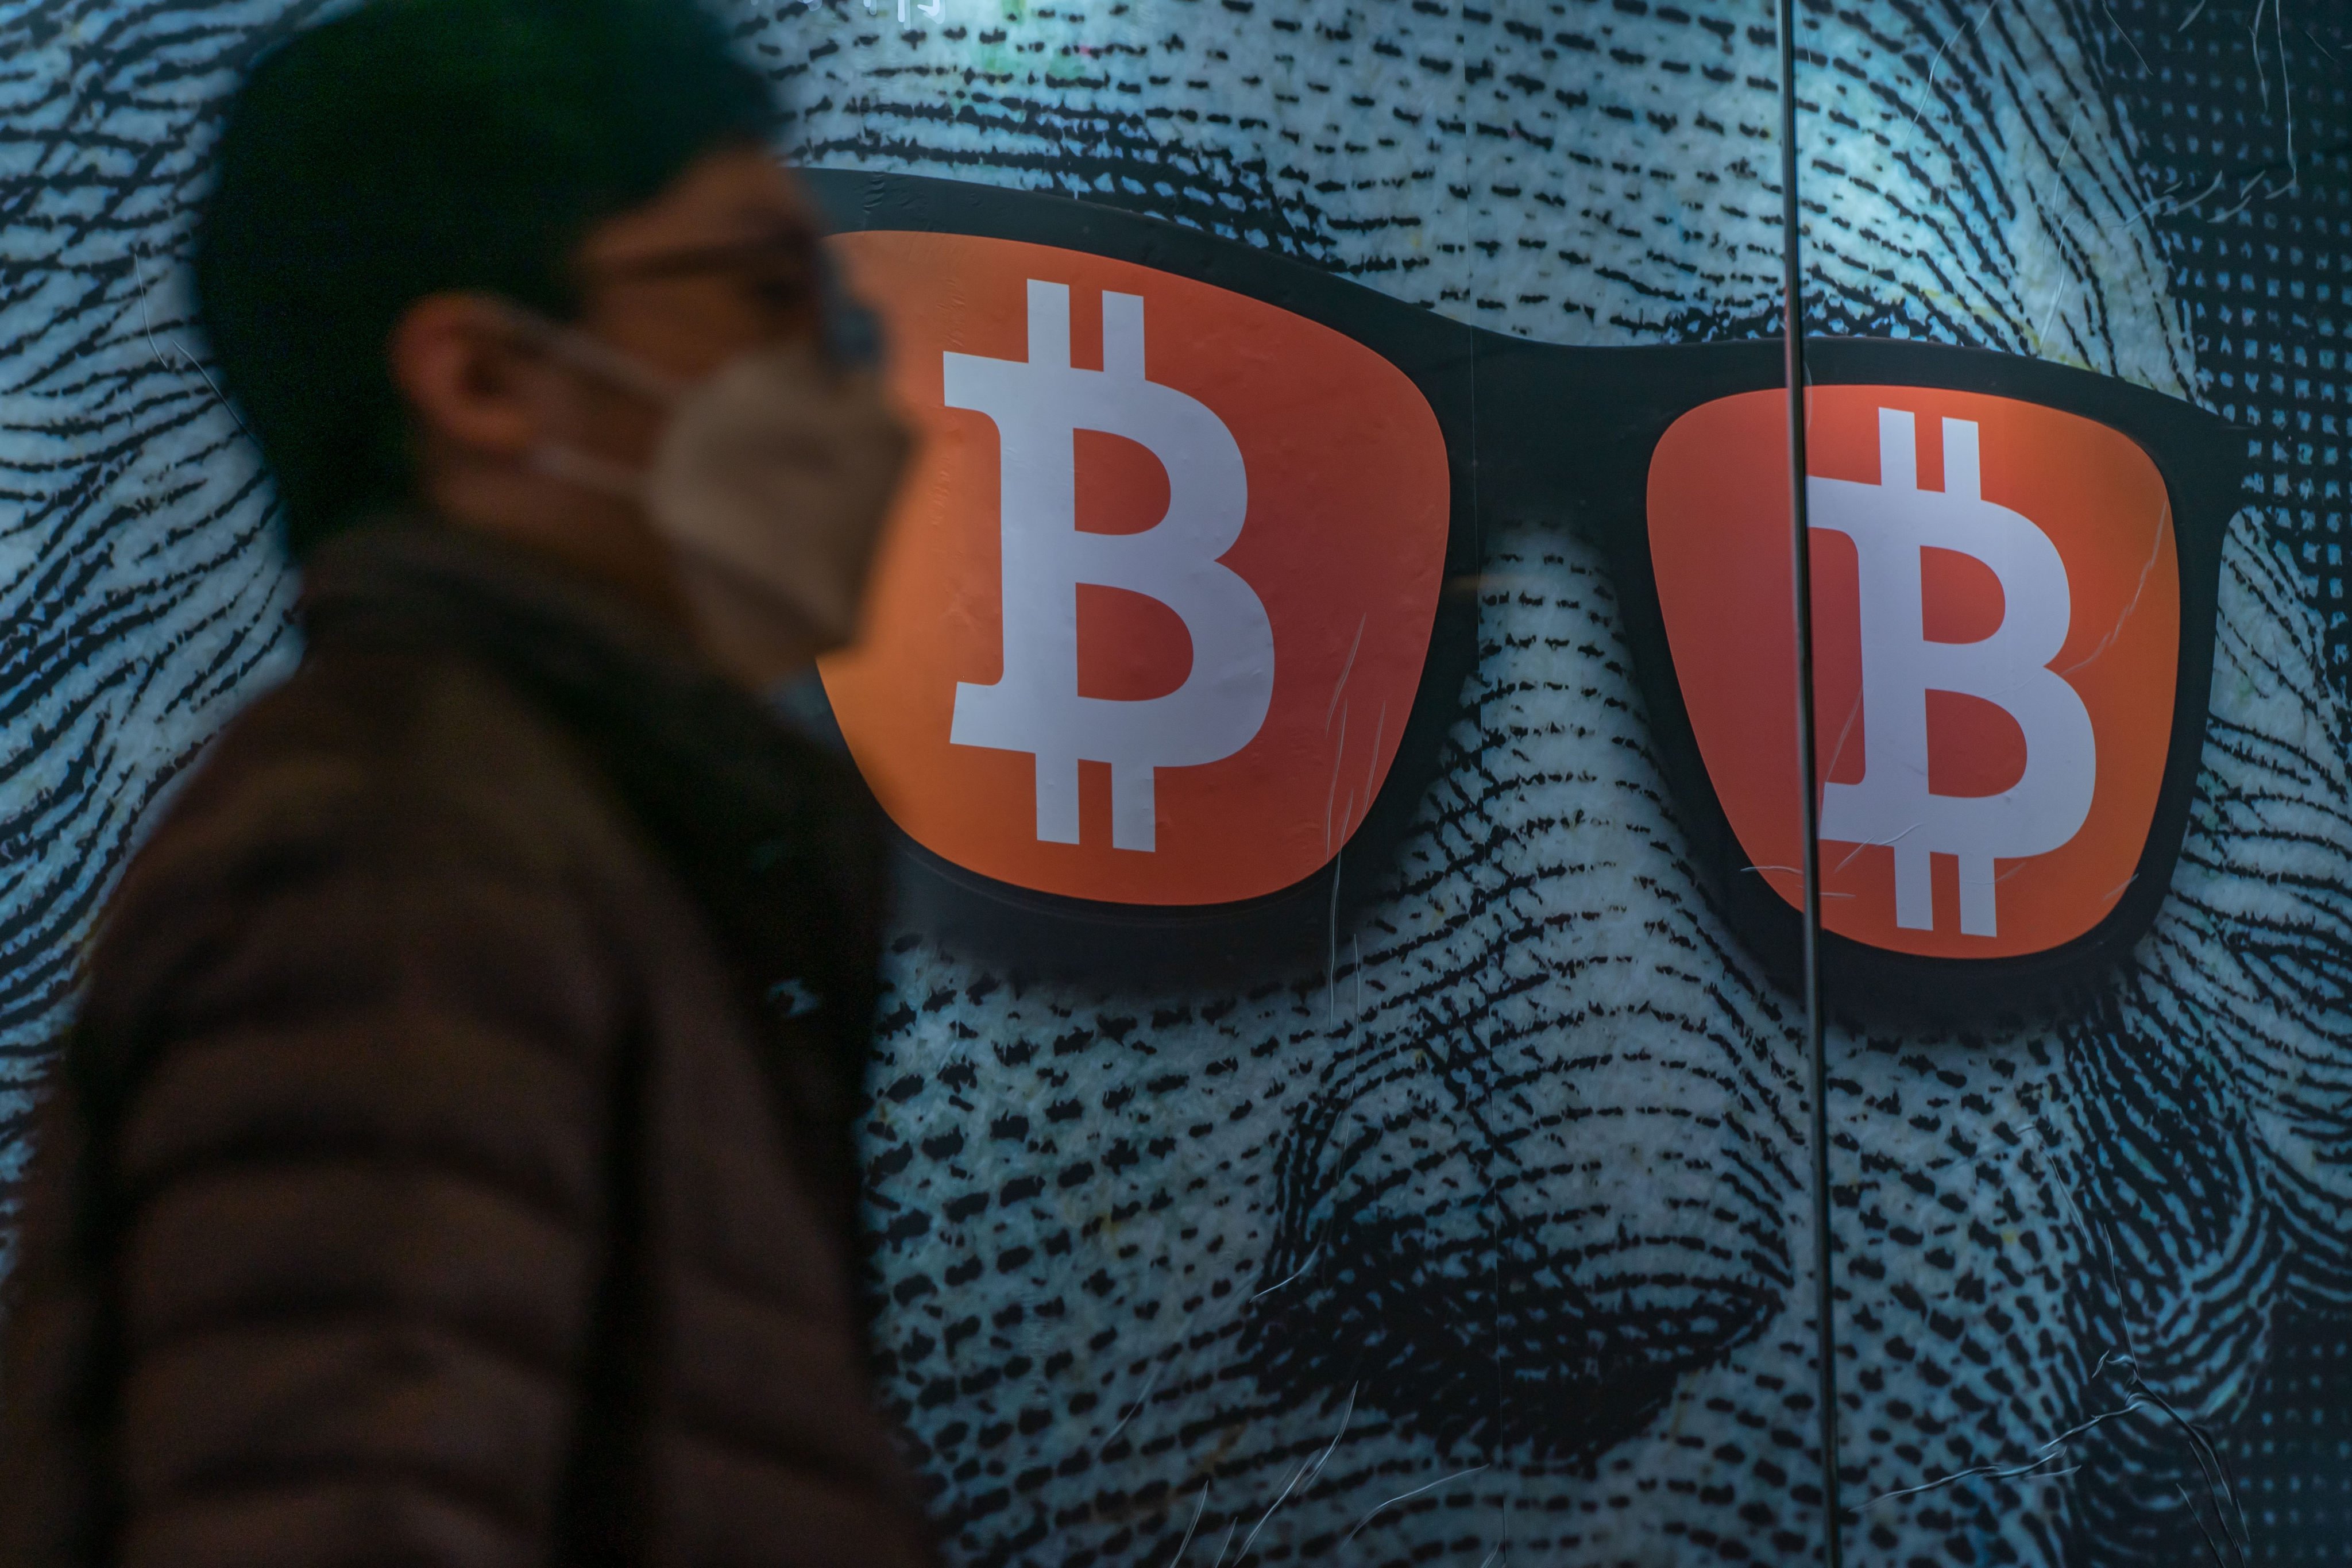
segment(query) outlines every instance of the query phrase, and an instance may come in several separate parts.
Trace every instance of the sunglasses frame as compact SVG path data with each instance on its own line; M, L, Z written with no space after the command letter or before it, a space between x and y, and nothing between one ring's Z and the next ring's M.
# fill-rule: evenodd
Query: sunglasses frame
M898 174L801 170L839 230L942 232L1045 245L1150 267L1244 295L1339 331L1388 359L1420 389L1444 432L1453 491L1444 584L1413 709L1388 776L1362 824L1329 863L1292 886L1252 900L1206 906L1140 906L1068 898L1013 887L961 868L902 835L901 915L921 929L1002 957L1017 970L1191 982L1263 981L1281 962L1325 961L1364 903L1397 886L1396 853L1443 768L1478 651L1477 591L1488 519L1560 528L1595 543L1609 563L1656 755L1714 907L1774 981L1793 986L1801 968L1802 913L1755 875L1708 777L1675 676L1648 543L1647 484L1655 446L1684 414L1727 396L1784 387L1780 339L1611 348L1541 343L1474 327L1246 244L1088 200ZM2208 712L2221 545L2244 490L2245 434L2196 405L2113 377L1999 352L1909 341L1809 337L1806 347L1811 384L1918 386L2011 397L2086 417L2128 437L2155 463L2171 506L2182 613L2171 731L2158 801L2134 878L2096 927L2058 947L2009 958L1959 959L1898 953L1824 931L1822 980L1841 1008L1968 1018L2021 1007L2061 989L2095 984L2139 941L2168 890L2194 797Z
M1616 349L1566 349L1512 341L1486 350L1479 363L1481 487L1485 505L1514 516L1550 517L1600 545L1610 564L1656 753L1682 814L1693 854L1727 922L1776 980L1793 986L1801 968L1802 911L1745 868L1749 863L1708 776L1676 677L1650 550L1646 496L1656 445L1685 413L1729 395L1784 389L1783 344L1767 341ZM2030 954L1964 960L1895 952L1824 930L1820 942L1824 988L1841 1008L1952 1020L2031 1005L2104 977L2139 941L2168 892L2195 795L2209 710L2221 549L2244 490L2245 436L2217 416L2175 397L2084 370L1988 350L1909 341L1807 338L1810 385L1887 385L1969 392L2020 400L2087 418L2129 438L2153 462L2167 490L2179 582L2181 620L2170 732L2157 802L2133 878L2099 923L2070 942ZM1576 389L1564 390L1560 353L1574 353L1591 371ZM1551 433L1564 419L1587 433L1569 448ZM1609 360L1632 354L1643 364L1612 374Z

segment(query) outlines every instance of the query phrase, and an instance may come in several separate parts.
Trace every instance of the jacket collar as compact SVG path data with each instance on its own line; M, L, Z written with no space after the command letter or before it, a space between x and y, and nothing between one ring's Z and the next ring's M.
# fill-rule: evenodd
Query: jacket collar
M706 914L745 984L772 1015L806 1013L814 992L842 1068L862 1062L874 1005L885 887L880 816L855 772L700 661L686 638L604 588L559 574L520 547L417 516L395 515L356 526L323 543L307 563L299 616L314 651L359 643L451 651L488 668L572 734Z

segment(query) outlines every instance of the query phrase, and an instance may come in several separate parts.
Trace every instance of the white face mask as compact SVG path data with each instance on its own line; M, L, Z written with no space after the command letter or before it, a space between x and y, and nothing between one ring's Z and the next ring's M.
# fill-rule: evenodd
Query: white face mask
M808 655L852 641L887 512L911 448L911 436L871 372L835 370L813 344L746 353L699 383L682 386L582 331L530 318L533 331L560 359L671 409L650 467L642 473L551 443L533 454L536 466L558 478L637 502L674 554L680 587L706 654L730 673L761 688L797 668Z

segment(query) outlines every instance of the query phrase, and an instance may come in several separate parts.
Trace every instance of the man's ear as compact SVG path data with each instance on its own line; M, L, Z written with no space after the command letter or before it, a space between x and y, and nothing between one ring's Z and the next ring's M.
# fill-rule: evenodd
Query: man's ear
M488 295L451 291L426 296L411 304L394 326L387 345L388 366L416 434L429 443L446 445L487 457L513 459L527 454L540 437L542 412L534 395L544 363L516 330L510 311Z

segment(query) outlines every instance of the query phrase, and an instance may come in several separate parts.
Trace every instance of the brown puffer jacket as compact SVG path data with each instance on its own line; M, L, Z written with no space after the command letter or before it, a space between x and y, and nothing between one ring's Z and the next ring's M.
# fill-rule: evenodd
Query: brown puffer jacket
M218 740L125 876L93 954L86 1010L44 1114L0 1367L0 1568L282 1568L353 1564L890 1565L931 1562L920 1512L872 1402L855 1287L856 1192L847 1127L875 991L880 872L875 821L843 767L716 681L620 606L454 531L386 522L331 544L307 574L305 662Z

